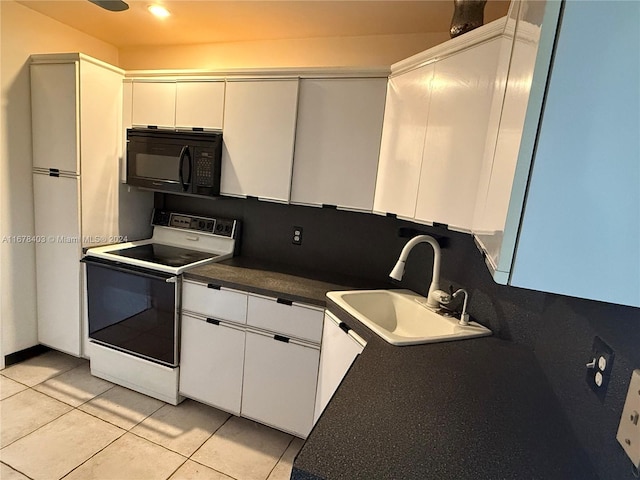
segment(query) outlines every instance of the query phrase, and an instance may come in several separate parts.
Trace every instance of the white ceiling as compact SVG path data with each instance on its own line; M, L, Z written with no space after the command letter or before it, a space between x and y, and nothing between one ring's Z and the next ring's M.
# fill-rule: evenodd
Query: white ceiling
M336 0L331 1L319 0L235 0L231 1L203 0L128 0L129 9L122 12L109 12L86 0L16 0L21 4L117 47L183 45L278 39L448 32L453 10L453 0ZM509 1L489 0L485 8L485 23L506 15ZM163 20L152 16L146 9L152 3L161 3L173 14Z

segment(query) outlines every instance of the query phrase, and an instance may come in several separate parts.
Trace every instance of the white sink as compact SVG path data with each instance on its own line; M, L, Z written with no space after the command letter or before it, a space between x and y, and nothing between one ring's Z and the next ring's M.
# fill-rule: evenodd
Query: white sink
M425 307L426 298L408 290L357 290L355 291L335 291L327 293L327 297L365 325L389 343L395 345L413 345L458 340L468 338L492 335L490 330L475 322L471 322L467 325L458 325L458 318L443 316Z

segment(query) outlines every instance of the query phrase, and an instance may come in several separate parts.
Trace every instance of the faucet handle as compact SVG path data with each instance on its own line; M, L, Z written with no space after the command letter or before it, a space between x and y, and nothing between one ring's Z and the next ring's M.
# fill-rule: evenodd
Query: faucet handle
M452 298L452 295L442 290L436 290L431 293L431 298L435 300L441 304L445 305L451 302Z

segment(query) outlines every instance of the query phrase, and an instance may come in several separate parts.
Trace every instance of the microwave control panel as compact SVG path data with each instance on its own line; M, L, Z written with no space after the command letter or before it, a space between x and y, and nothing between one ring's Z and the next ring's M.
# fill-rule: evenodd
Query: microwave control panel
M214 169L214 153L204 150L198 150L194 161L195 165L195 177L194 181L196 186L201 187L213 187Z

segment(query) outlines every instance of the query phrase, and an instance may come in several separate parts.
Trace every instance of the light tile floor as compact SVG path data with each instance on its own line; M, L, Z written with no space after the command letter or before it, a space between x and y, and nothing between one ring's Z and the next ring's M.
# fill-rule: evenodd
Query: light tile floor
M174 406L91 376L88 361L51 351L0 371L0 480L172 480L280 480L289 479L294 458L304 441L284 433L190 400Z

